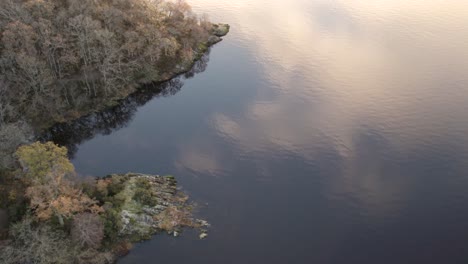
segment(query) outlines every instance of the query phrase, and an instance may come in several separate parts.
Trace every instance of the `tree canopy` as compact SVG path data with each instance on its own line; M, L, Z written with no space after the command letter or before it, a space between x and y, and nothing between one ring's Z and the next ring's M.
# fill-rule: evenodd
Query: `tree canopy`
M110 175L103 178L87 179L77 177L73 167L67 157L67 149L50 142L44 143L37 142L30 145L22 146L15 152L22 169L14 172L14 177L9 180L18 182L11 187L16 189L16 195L23 196L16 204L10 204L7 209L17 208L18 214L11 221L9 234L0 234L0 263L12 264L41 263L114 264L116 258L129 250L131 243L146 239L159 232L180 232L183 227L197 228L205 234L207 225L206 221L192 218L192 204L186 202L188 197L178 191L174 177L170 176L159 176L130 173L122 175Z
M70 218L76 214L84 212L98 213L103 210L98 206L96 201L84 194L81 189L76 187L72 178L67 178L67 176L74 176L74 168L67 156L67 148L60 147L51 142L43 143L37 142L30 145L21 146L16 153L23 169L22 177L28 186L26 190L26 196L30 201L30 207L33 211L35 216L42 221L48 220L55 216L62 226L64 223L64 219Z
M192 61L200 44L206 42L212 25L203 17L196 16L185 1L143 0L2 0L0 6L0 122L12 121L24 114L30 119L46 116L58 121L67 114L71 115L70 109L77 111L89 105L90 98L105 98L114 97L127 92L133 86L139 83L160 80L164 74Z

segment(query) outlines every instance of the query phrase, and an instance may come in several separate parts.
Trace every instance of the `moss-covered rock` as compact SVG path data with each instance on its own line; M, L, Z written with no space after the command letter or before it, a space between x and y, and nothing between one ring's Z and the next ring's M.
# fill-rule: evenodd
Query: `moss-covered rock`
M111 175L96 179L74 179L70 176L75 174L72 164L66 157L67 149L48 143L35 143L30 146L21 147L16 153L23 166L23 175L21 171L0 171L0 201L0 262L13 264L30 262L39 263L112 263L131 248L131 243L151 238L155 234L165 231L177 236L183 227L198 228L205 238L208 222L193 218L191 210L193 206L188 203L188 197L177 189L177 180L172 176L162 176L133 173ZM52 214L46 218L42 218L32 200L41 200L41 207L61 205L60 212L70 212L65 216ZM66 257L64 261L60 260L42 261L37 259L42 256L44 250L35 245L46 246L49 242L51 248ZM40 196L43 192L28 194L37 196L24 196L25 191L40 187L50 189L55 188L61 199ZM15 223L8 234L2 230L6 225L8 217ZM47 185L61 182L59 187ZM54 244L69 241L58 247ZM23 255L23 250L29 250L28 255ZM61 179L56 180L51 174ZM22 231L15 233L19 227ZM97 234L90 238L89 234ZM56 233L49 233L52 229ZM35 237L32 241L29 237ZM1 239L9 239L2 242Z
M218 37L222 37L228 34L228 33L230 29L230 25L229 24L225 24L219 23L221 24L213 24L212 34Z
M99 180L97 185L102 187L100 192L109 194L101 198L105 204L105 216L106 238L109 240L107 244L113 244L109 241L126 240L134 242L151 238L151 236L162 231L170 233L178 231L184 227L201 228L209 225L206 221L193 218L191 212L192 207L188 202L188 197L177 189L177 182L173 176L161 176L132 173L121 175L111 175ZM102 190L103 185L106 190Z

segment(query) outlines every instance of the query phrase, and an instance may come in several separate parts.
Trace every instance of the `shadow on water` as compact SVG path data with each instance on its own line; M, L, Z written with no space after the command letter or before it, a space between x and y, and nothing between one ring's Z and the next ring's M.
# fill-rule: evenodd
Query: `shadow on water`
M93 113L70 122L57 124L39 136L39 141L52 141L60 145L68 148L70 158L72 159L77 150L79 145L99 134L108 135L115 131L127 126L137 111L139 107L144 105L151 100L158 97L166 97L174 95L182 88L184 79L189 79L206 70L209 60L210 49L194 64L191 70L176 77L168 81L160 83L151 83L143 86L134 93L126 98L120 101L119 104L104 111Z

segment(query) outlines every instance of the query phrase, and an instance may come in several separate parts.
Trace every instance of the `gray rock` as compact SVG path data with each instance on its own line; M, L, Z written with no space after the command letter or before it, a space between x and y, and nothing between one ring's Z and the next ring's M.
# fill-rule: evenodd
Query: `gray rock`
M136 240L145 239L161 231L160 227L161 221L168 221L167 217L164 213L168 207L177 208L183 208L186 200L177 198L178 192L174 185L175 179L168 177L163 177L132 173L124 175L112 175L116 177L122 177L127 180L123 184L126 186L120 194L124 196L125 201L120 212L122 227L118 235L126 236ZM141 179L147 180L149 184L148 188L153 189L152 193L155 200L155 206L151 206L147 204L143 204L133 198L135 193L139 191L137 182ZM209 227L208 222L198 219L191 219L201 227ZM202 239L207 237L206 230L200 230ZM175 230L169 234L175 236L179 236L180 232ZM176 229L184 226L175 226Z
M202 227L210 227L210 225L207 221L200 219L196 219L196 222Z
M230 25L226 24L214 24L213 27L213 35L218 36L216 37L221 37L226 36L230 29Z

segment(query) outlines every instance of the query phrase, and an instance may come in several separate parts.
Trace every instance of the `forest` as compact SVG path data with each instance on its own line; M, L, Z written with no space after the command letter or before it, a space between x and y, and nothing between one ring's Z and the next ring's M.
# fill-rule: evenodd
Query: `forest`
M132 243L148 237L158 231L177 232L182 226L201 227L207 224L192 218L186 197L176 191L176 181L171 177L150 176L137 174L114 175L99 179L83 179L77 175L69 158L68 150L51 142L30 144L38 138L38 134L58 123L64 123L117 105L144 84L161 83L190 70L216 42L230 30L228 25L212 24L207 17L194 14L186 1L144 0L2 0L0 4L0 254L0 263L111 263L128 251ZM7 217L9 228L3 229L1 217Z
M117 103L117 100L125 98L143 84L168 80L178 74L189 70L196 60L206 52L209 46L221 40L219 36L228 33L219 31L218 25L211 24L206 16L198 16L192 12L190 6L182 0L173 1L153 0L5 0L0 2L0 140L0 164L4 166L12 166L13 161L10 155L20 143L30 141L33 133L49 127L56 123L72 120L89 113L104 109Z
M0 2L0 15L1 43L0 47L1 97L1 122L8 122L19 118L18 113L27 113L30 118L50 112L53 117L58 118L64 114L59 112L79 103L89 97L112 97L135 84L157 80L166 72L172 70L173 63L182 64L192 62L199 45L207 41L211 25L205 17L200 18L193 14L188 4L182 1L172 2L153 0L32 0L28 1L14 0L8 0Z

